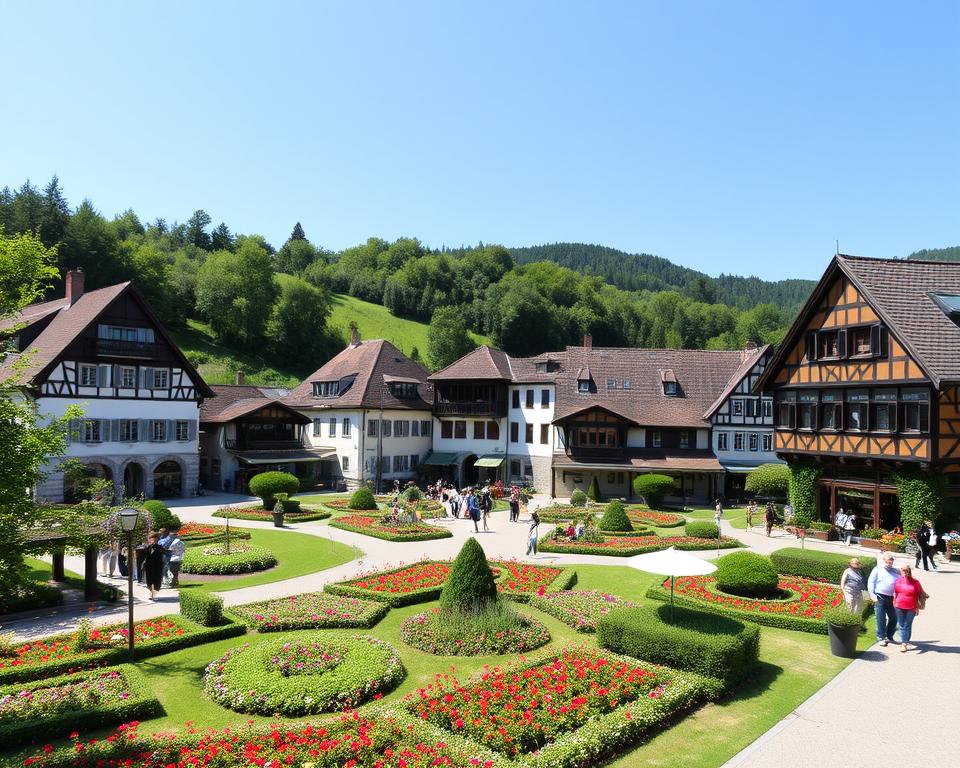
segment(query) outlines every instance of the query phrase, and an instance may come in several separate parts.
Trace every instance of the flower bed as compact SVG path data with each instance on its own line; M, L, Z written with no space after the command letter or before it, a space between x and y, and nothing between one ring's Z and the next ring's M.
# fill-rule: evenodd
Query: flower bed
M597 591L566 590L542 595L533 595L529 600L530 605L556 618L579 632L595 632L598 620L616 608L636 607L636 603L624 600L620 597Z
M634 506L626 508L626 512L628 516L632 521L656 527L663 528L677 527L685 525L687 520L684 516L676 513L662 512L655 511L643 506Z
M83 671L33 682L0 687L0 745L9 746L48 737L62 729L64 736L68 729L83 727L91 728L114 724L128 719L152 717L163 713L160 703L147 686L140 672L130 665L122 665L105 670Z
M206 667L203 688L213 701L234 711L268 716L278 714L295 717L357 706L379 694L392 690L404 678L405 670L398 654L388 643L366 635L336 641L316 640L278 641L252 647L246 644L233 649Z
M717 548L718 542L714 539L680 536L676 537L640 536L628 536L614 535L607 537L601 542L594 542L579 540L571 541L563 539L557 539L551 535L540 542L538 549L544 552L605 555L626 557L665 549L672 547L678 550L708 550ZM720 548L725 549L745 546L739 540L723 537L720 541Z
M15 646L15 655L11 657L0 656L0 683L30 680L118 663L126 659L128 631L126 624L118 624L93 629L90 634L91 647L77 649L77 633L64 634ZM135 644L138 659L245 633L246 629L242 624L230 623L217 627L203 627L176 614L138 621L134 624Z
M350 580L326 585L324 591L332 594L370 599L385 602L394 607L430 601L438 598L449 571L449 562L425 560L415 564L394 569L372 572ZM568 589L576 581L576 572L572 569L533 565L512 561L489 561L497 581L498 592L503 596L524 603L532 594Z
M826 624L822 618L824 609L842 604L843 598L841 590L835 586L796 576L780 576L778 586L785 597L780 599L763 599L740 597L722 592L716 587L714 578L710 576L678 577L675 581L675 600L677 604L708 610L765 625L822 634L827 633ZM670 583L668 579L659 585L655 585L648 590L647 597L662 600L670 600Z
M131 768L168 768L172 766L241 766L276 768L283 765L317 768L423 768L440 765L450 768L492 768L503 765L502 759L482 747L423 722L411 722L409 716L377 711L357 717L349 713L325 724L244 725L196 733L192 728L185 732L138 733L138 721L123 725L105 738L82 740L76 734L73 743L59 749L47 744L21 764L33 768L92 768L109 766Z
M477 617L445 614L438 607L410 617L401 622L400 633L401 639L410 646L432 654L444 656L480 656L527 652L540 647L550 641L550 634L542 623L529 617L516 614L508 608L500 607Z
M268 510L258 507L240 507L236 508L220 509L213 513L214 517L245 520L271 522L273 521L272 510ZM285 522L306 522L327 519L332 515L328 510L317 508L302 508L297 512L285 512Z
M536 511L541 522L548 523L571 521L575 519L593 515L593 509L569 505L559 504L550 506L539 508ZM603 507L598 507L601 511Z
M315 592L231 607L231 610L250 626L261 632L319 628L368 628L373 626L390 610L384 603L348 597L342 597L322 592Z
M633 742L644 733L705 697L704 682L695 674L678 672L597 650L569 647L555 657L514 668L486 668L479 677L462 684L453 676L439 674L433 683L406 697L409 712L452 733L462 733L500 753L512 757L526 754L523 764L561 768L594 764L600 757Z
M226 526L192 522L186 522L178 530L178 535L186 544L209 543L225 540L226 535ZM251 538L249 531L242 529L231 529L230 533L231 541Z
M225 553L226 545L213 543L205 546L187 548L182 560L182 574L222 575L247 573L265 570L276 566L278 560L269 549L243 544L231 544L229 553Z
M385 524L381 517L374 517L369 515L354 514L336 518L330 522L330 526L390 541L421 541L452 537L452 533L447 529L421 523L407 524Z

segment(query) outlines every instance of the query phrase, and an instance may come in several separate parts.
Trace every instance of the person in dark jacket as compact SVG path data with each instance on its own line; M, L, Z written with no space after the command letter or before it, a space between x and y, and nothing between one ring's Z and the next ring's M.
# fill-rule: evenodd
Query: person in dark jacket
M477 497L473 489L469 489L466 501L470 519L474 522L475 532L479 532L479 522L481 518L481 512Z
M765 514L765 519L766 535L769 537L776 522L777 517L773 502L768 502Z
M147 546L144 553L143 562L143 570L145 574L145 582L150 591L150 600L154 599L157 591L161 589L166 554L166 550L158 544L158 536L155 532L148 535Z
M925 520L916 533L916 539L918 547L916 555L915 568L919 569L922 558L924 571L929 571L931 567L934 571L938 570L935 561L935 556L937 547L937 543L939 538L931 521Z

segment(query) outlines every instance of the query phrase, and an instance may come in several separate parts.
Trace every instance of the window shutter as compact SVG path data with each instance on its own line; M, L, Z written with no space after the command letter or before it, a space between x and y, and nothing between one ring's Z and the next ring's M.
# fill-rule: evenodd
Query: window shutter
M108 386L109 380L109 372L110 366L106 365L97 365L97 386L102 388Z
M151 389L153 385L153 367L145 367L141 369L141 388L147 389Z
M174 420L166 420L166 429L164 437L166 442L171 441L175 439L176 421Z
M806 347L806 359L809 361L813 361L817 360L817 332L811 332L807 334Z
M881 326L875 325L870 328L871 337L870 335L871 343L871 354L874 356L882 356L884 350L881 343L882 341Z
M70 443L74 442L78 432L80 423L78 419L70 419L68 423L67 438L67 442Z
M138 441L148 442L152 439L151 426L150 420L142 419L144 420L139 420L138 427Z
M112 442L119 442L121 437L120 430L120 419L114 419L110 421L111 429L110 433Z
M844 359L847 355L847 332L844 328L838 331L838 356Z
M109 442L111 435L110 433L111 423L109 419L100 419L100 442Z
M190 420L188 424L188 439L192 441L197 439L198 425L197 420Z
M122 378L121 369L119 365L113 365L112 368L111 383L114 388L119 388L122 384Z

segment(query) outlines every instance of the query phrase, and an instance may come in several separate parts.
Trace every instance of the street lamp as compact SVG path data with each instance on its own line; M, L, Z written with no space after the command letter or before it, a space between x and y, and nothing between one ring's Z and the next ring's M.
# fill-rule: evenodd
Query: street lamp
M126 534L127 540L128 600L128 642L130 662L134 660L134 608L133 585L133 572L136 562L136 556L133 549L133 535L137 525L139 516L139 510L132 508L125 508L120 510L119 515L121 529Z

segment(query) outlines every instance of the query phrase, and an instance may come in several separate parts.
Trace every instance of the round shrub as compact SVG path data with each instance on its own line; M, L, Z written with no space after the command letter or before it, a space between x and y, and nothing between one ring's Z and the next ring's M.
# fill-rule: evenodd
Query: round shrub
M717 569L713 575L720 590L727 593L747 597L762 597L776 594L778 590L778 576L769 558L750 552L736 552L722 557L716 561Z
M776 463L766 463L758 466L748 473L745 482L745 490L755 494L760 497L783 499L787 496L790 478L790 469L786 464Z
M716 539L719 535L719 528L715 523L704 521L694 521L685 524L684 529L685 535L689 537L706 538L711 538Z
M225 575L255 572L274 567L277 563L277 559L271 551L265 548L232 542L229 555L225 551L225 544L216 544L205 546L188 548L183 556L181 569L183 573L209 575Z
M532 618L518 614L505 604L495 604L482 611L474 613L449 613L437 608L412 616L401 623L400 633L403 641L413 647L432 654L446 656L483 656L526 652L546 644L550 639L549 631L542 623Z
M603 515L598 525L601 531L613 531L624 532L632 530L632 525L626 514L623 503L618 500L613 500L607 504Z
M673 478L662 474L641 474L634 479L633 484L635 494L643 498L647 505L652 509L657 509L661 507L664 498L672 493L675 487L675 482Z
M584 507L587 503L587 496L585 492L579 489L577 489L572 492L570 499L570 505L577 507Z
M414 501L419 501L423 498L423 494L419 487L411 483L401 492L400 497L401 501L405 502Z
M404 678L405 670L396 650L386 642L367 636L333 640L318 634L294 641L282 640L251 647L248 643L233 649L206 667L203 690L218 704L238 712L271 716L278 713L289 718L356 707L376 695L390 691Z
M153 529L167 528L171 530L178 530L182 524L178 516L172 513L165 503L159 500L149 500L143 503L142 508L149 512L152 520Z
M374 510L378 509L377 503L371 490L366 487L359 487L352 495L348 506L350 509L359 510Z
M272 511L275 505L275 496L280 493L293 494L299 490L299 481L297 477L289 473L274 471L268 471L256 475L250 479L249 484L250 493L262 499L264 508Z
M469 537L451 565L449 573L440 596L440 608L446 612L480 612L497 601L498 595L495 580L482 548L475 538Z

